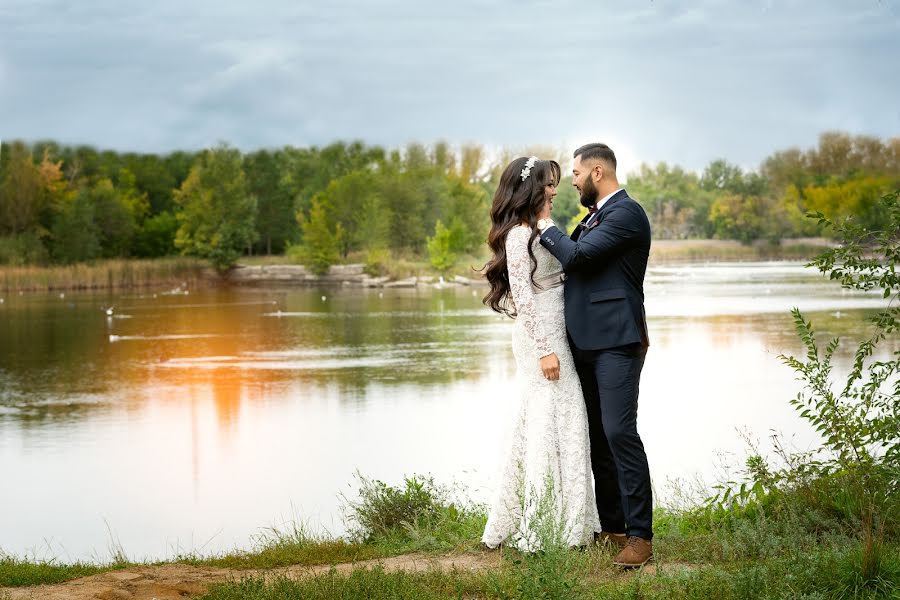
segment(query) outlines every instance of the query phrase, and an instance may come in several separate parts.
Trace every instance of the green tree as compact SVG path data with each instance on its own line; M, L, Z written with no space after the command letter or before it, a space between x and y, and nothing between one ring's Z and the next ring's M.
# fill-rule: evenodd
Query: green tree
M747 244L762 236L764 216L761 214L759 198L731 193L724 193L716 197L710 209L709 220L714 228L715 236L722 239L735 239Z
M434 201L443 207L439 212L447 219L452 236L453 243L452 250L457 253L470 253L474 251L485 242L490 225L489 210L490 206L488 196L481 186L471 184L458 177L443 178L443 189L440 197Z
M379 178L378 173L370 170L357 170L344 175L330 183L325 190L314 196L313 203L317 199L324 210L328 228L333 230L337 224L341 224L343 233L338 246L340 255L345 258L351 252L375 246L383 246L383 239L377 239L385 233L381 227L372 227L373 222L378 223L384 220L379 212L383 210L381 200L377 199Z
M109 179L104 178L98 181L92 186L85 186L80 193L86 196L86 201L92 204L94 219L103 257L124 257L130 254L132 241L138 227L138 218L142 216L143 211L141 199L128 194L133 192L129 190L124 192L115 188Z
M317 275L325 274L331 265L336 263L340 256L340 248L343 236L343 226L339 223L332 229L329 225L326 205L327 199L322 196L315 196L308 216L301 211L297 213L297 220L303 232L303 240L300 250L300 256L307 268Z
M458 256L452 251L452 232L444 226L440 220L436 222L434 236L427 240L427 248L431 266L445 275L455 264Z
M170 212L163 212L146 219L136 234L133 245L133 252L135 256L148 258L153 257L162 257L172 255L176 250L174 241L179 227L179 222L175 215Z
M813 212L821 212L828 220L843 220L852 216L860 224L871 229L878 229L884 221L885 216L882 203L878 200L897 183L886 177L861 177L843 181L835 180L821 186L808 186L802 191L806 209Z
M422 179L411 177L398 170L392 168L382 173L379 186L381 195L391 224L388 246L391 250L400 250L407 249L417 252L422 250L427 236L424 216L426 199L419 185Z
M472 184L479 182L483 179L482 171L484 159L484 151L481 146L468 144L463 146L461 150L460 162L458 175L462 180Z
M101 234L96 223L94 206L90 190L84 187L73 199L65 203L55 218L52 230L52 255L55 261L66 264L93 260L101 256Z
M40 163L34 164L32 151L25 143L15 142L4 147L3 175L0 179L0 235L3 239L4 256L0 261L9 264L29 264L43 262L49 254L44 244L48 240L55 217L72 195L62 172L61 163L51 160L50 147L42 148L43 157Z
M572 184L572 179L570 175L561 179L557 188L557 194L553 202L553 210L552 219L561 227L565 227L578 215L582 213L582 208L579 194Z
M680 167L661 162L654 166L642 164L637 173L628 176L627 185L629 192L644 208L652 225L655 236L665 239L679 239L691 237L707 237L709 228L707 220L712 194L700 188L698 178L694 173L685 171Z
M232 266L256 237L255 226L256 200L249 192L245 175L242 166L242 157L238 150L222 145L217 148L205 151L199 157L189 176L175 193L175 201L179 209L177 216L180 226L176 235L175 244L183 254L193 255L208 259L220 271Z
M314 195L326 189L330 182L352 171L367 169L384 162L385 156L384 150L378 146L367 147L359 141L349 144L337 143L321 148L296 148L288 147L283 150L285 170L282 182L286 193L294 199L294 209L308 212Z
M259 251L268 254L283 251L290 240L294 238L294 199L289 188L283 183L284 157L283 152L271 152L264 149L245 156L245 170L250 191L257 199L257 229L259 236L257 242Z
M34 163L31 149L22 142L15 142L5 148L8 155L0 202L0 232L9 233L20 233L36 229L39 217L44 208L45 197L42 193L42 184L40 170Z

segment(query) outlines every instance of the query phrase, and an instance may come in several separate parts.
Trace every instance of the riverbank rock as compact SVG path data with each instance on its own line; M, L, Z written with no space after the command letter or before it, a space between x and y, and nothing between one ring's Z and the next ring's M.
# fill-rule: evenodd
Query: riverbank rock
M211 269L204 275L209 279L221 281L234 285L288 285L311 286L333 286L375 288L451 287L478 285L478 281L459 276L449 279L438 278L431 276L415 276L392 281L388 276L373 277L365 273L365 268L363 264L333 265L325 275L316 275L302 265L272 264L274 265L239 265L233 268L223 276Z
M477 284L479 282L460 276L455 276L453 280L457 284L465 286L469 286Z
M413 288L417 287L418 283L418 277L410 277L410 278L394 281L387 282L382 286L385 288Z
M364 265L358 264L332 266L325 275L312 274L304 265L239 265L230 270L225 277L227 282L238 285L281 284L322 285L362 285L371 284L373 279L364 272Z

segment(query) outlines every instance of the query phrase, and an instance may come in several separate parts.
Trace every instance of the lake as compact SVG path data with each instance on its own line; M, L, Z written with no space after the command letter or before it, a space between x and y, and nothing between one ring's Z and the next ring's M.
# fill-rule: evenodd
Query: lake
M0 551L48 558L108 560L113 547L120 546L131 559L164 558L187 552L210 553L249 545L262 528L296 519L316 530L338 535L345 532L337 493L354 494L356 471L395 484L413 473L432 474L437 482L458 485L475 501L488 501L516 393L510 322L481 305L482 287L387 289L242 288L100 293L0 294ZM639 422L658 498L671 500L673 480L714 482L726 464L740 465L748 447L741 430L767 450L771 431L781 432L791 447L807 449L816 437L787 402L800 390L792 372L778 360L779 353L802 353L789 311L797 305L824 336L859 337L866 317L884 304L878 296L849 292L796 263L716 263L650 267L645 288L651 343L642 377ZM839 370L848 368L854 346L847 342L838 353Z

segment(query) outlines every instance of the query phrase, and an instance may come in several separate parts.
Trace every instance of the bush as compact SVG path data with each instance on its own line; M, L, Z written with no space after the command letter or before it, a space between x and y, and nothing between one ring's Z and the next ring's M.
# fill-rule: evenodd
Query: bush
M387 250L383 248L374 248L365 253L365 265L364 272L370 276L377 277L384 275L387 271L387 266L390 256Z
M821 447L807 453L790 453L777 446L785 466L773 470L760 455L749 457L743 483L727 482L710 502L711 513L773 515L781 519L793 518L801 530L814 533L836 529L857 538L860 559L842 563L853 572L842 579L848 581L847 597L886 594L883 581L892 577L898 561L886 558L885 541L897 535L900 516L900 434L900 352L893 352L894 359L873 360L877 346L885 340L895 340L900 326L900 271L900 191L882 198L888 226L882 231L869 231L849 220L836 225L819 213L813 215L821 225L835 230L842 244L823 253L809 264L850 290L878 290L886 300L886 307L869 320L874 331L858 345L851 370L845 381L836 388L832 379L832 359L841 341L835 337L821 351L814 329L797 308L792 311L796 330L806 349L805 357L781 356L782 361L797 373L805 388L791 403L822 437Z
M4 236L0 236L0 265L19 266L45 264L48 259L48 254L39 237L31 232Z
M359 481L358 501L343 497L344 509L347 514L350 533L357 540L407 549L447 549L473 546L481 536L486 522L485 512L482 507L454 499L450 489L436 485L432 478L416 475L405 478L402 487L396 487L356 474Z

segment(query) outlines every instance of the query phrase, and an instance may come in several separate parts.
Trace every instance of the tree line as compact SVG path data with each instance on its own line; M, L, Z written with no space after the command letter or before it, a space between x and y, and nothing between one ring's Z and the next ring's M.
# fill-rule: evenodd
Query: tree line
M428 257L437 270L449 269L460 256L481 253L488 227L490 201L503 166L516 154L507 151L491 158L482 146L413 145L391 150L358 142L306 148L287 147L243 153L225 144L197 152L175 152L164 155L102 151L91 147L17 141L0 145L0 264L62 264L114 257L157 257L181 253L204 257L220 268L228 267L244 254L289 254L319 272L336 262L352 259L374 264L393 256ZM715 238L751 241L822 235L819 223L804 216L817 211L836 221L851 216L862 226L877 230L886 218L877 200L900 185L900 138L883 139L833 132L822 135L816 148L777 151L754 170L746 170L723 159L713 161L699 174L665 163L646 165L627 175L627 189L646 208L657 239ZM570 226L584 213L569 177L564 178L555 202L554 219ZM567 168L569 153L546 148L531 148L522 153L557 159Z

